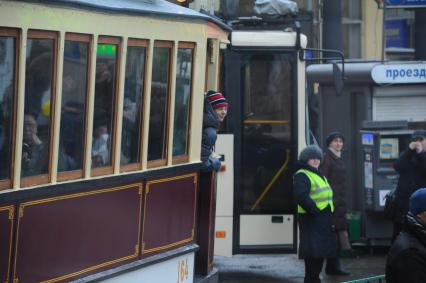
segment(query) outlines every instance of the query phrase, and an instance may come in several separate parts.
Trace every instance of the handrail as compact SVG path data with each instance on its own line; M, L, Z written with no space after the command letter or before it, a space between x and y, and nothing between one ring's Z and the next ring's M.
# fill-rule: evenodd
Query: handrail
M254 204L252 205L251 210L252 211L254 211L270 190L272 187L272 186L278 178L286 169L290 159L290 150L287 150L286 153L286 159L284 163L279 169L268 184L264 189L260 195L256 200Z
M244 120L243 123L246 124L289 124L289 120Z

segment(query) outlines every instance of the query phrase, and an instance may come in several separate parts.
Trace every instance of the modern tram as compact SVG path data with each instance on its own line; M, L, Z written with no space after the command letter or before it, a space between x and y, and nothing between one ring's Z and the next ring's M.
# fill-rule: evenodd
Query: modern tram
M204 91L219 88L220 50L228 44L229 27L209 16L163 1L116 0L112 1L80 0L15 1L0 0L0 282L7 282L135 282L193 282L198 263L206 265L201 270L210 270L212 262L210 213L213 206L200 204L199 192L212 182L203 182L199 172ZM247 108L246 115L251 111L257 115L248 119L274 120L265 126L279 129L280 137L289 142L296 139L297 134L287 122L299 112L271 117L261 116L258 109ZM297 75L296 63L285 54L276 56L278 64L291 66L289 76ZM277 148L284 158L288 149ZM291 96L282 102L296 103ZM249 121L247 127L259 125ZM200 208L208 209L199 215Z
M293 167L297 159L298 153L308 143L309 129L307 114L307 99L305 93L305 60L304 51L307 45L307 39L294 24L288 22L287 28L266 28L263 21L260 26L242 22L239 26L233 27L228 48L223 51L223 90L230 104L230 108L223 134L218 137L217 152L224 155L227 169L218 175L217 212L216 219L215 254L227 256L242 253L295 253L297 248L297 223L292 195L292 183Z

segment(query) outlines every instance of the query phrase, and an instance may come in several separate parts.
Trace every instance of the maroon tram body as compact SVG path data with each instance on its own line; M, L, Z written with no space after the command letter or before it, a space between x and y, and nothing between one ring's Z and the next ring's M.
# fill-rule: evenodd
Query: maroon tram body
M23 199L0 205L0 272L2 282L14 282L9 278L14 278L22 282L63 282L116 267L131 262L149 258L156 255L158 261L167 252L183 247L187 247L186 252L195 251L197 224L197 203L199 184L199 173L191 170L175 174L168 172L163 174L160 169L154 174L162 177L146 177L141 174L129 175L124 182L116 177L106 177L100 180L48 187L50 192L34 193L35 197L22 192ZM209 231L210 223L202 223L201 230ZM210 249L210 262L213 255ZM15 199L15 195L9 197Z

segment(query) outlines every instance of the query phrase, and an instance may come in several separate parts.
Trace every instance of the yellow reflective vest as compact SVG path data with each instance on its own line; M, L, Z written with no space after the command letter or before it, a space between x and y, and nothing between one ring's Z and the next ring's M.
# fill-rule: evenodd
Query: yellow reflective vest
M309 196L315 203L318 209L321 210L325 209L328 206L330 206L332 212L334 211L333 198L333 192L326 178L324 179L315 173L305 169L301 169L296 172L296 174L301 173L305 174L309 178L311 186ZM304 210L299 204L297 208L299 213L306 213L305 208Z

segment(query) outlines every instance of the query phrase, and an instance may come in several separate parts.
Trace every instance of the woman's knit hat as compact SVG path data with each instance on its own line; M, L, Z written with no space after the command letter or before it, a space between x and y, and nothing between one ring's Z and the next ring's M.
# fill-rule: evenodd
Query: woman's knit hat
M212 105L213 109L215 109L223 107L227 108L228 107L228 103L222 93L211 90L210 90L206 93L206 97L209 103Z
M409 202L409 210L413 215L417 215L422 213L422 212L426 211L426 188L421 188L414 192L411 196Z
M316 145L309 145L300 152L299 157L300 162L304 163L305 164L311 159L317 159L322 160L323 156L323 154L321 148Z
M334 131L332 132L327 136L326 141L326 145L328 148L330 144L334 139L338 138L341 138L342 140L343 141L344 141L344 137L342 133L337 131Z

